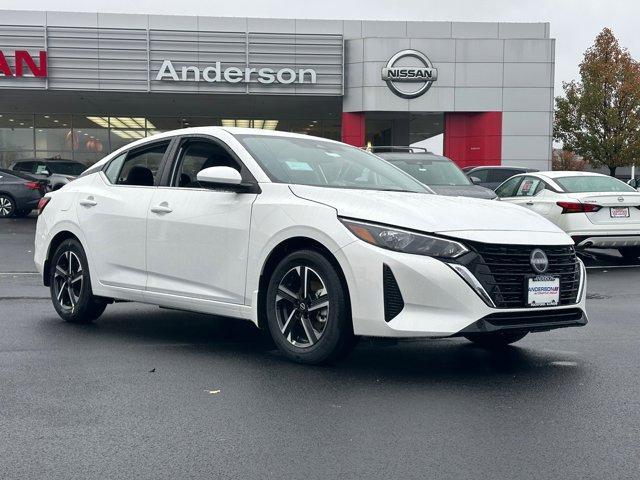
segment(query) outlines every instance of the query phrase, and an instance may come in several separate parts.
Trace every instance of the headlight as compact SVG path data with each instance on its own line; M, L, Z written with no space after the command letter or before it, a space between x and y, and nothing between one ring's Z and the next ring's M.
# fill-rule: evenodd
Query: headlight
M458 242L428 235L416 233L408 231L390 227L340 218L341 222L358 238L366 242L379 247L400 252L444 258L456 258L469 251L465 246Z

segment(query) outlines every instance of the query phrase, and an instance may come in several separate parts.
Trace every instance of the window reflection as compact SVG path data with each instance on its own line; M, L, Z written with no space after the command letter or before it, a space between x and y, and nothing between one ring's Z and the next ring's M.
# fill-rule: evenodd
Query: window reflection
M134 141L163 132L181 128L216 125L261 128L313 135L338 140L340 139L340 122L338 118L311 119L307 118L291 119L278 119L277 116L243 118L204 116L121 116L113 117L101 115L35 114L16 114L0 113L0 166L7 168L14 162L21 159L46 158L57 158L79 161L89 166L110 153Z

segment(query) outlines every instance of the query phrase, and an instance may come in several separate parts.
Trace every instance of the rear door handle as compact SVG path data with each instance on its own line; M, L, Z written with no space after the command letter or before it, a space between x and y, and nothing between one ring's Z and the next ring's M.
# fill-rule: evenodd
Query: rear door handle
M532 201L528 201L527 200L526 205L530 206L534 205L534 202Z
M162 214L171 213L172 209L170 208L166 202L164 202L160 204L151 208L151 212L158 214Z
M79 204L85 207L92 207L97 205L98 203L92 198L94 197L87 197L86 199L82 200L78 203L81 203Z

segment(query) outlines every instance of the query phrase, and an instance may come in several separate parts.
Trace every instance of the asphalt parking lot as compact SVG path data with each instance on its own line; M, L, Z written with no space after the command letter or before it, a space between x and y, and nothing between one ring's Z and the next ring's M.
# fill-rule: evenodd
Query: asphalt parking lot
M110 305L100 321L88 326L65 324L56 314L32 264L34 218L3 220L0 227L0 478L137 478L292 478L319 479L370 478L399 479L420 478L617 479L638 478L640 427L640 318L639 307L640 266L626 266L614 252L587 253L589 323L586 327L531 335L503 352L488 352L459 339L412 341L381 345L364 339L347 360L331 368L294 365L283 358L265 336L248 323L131 303Z

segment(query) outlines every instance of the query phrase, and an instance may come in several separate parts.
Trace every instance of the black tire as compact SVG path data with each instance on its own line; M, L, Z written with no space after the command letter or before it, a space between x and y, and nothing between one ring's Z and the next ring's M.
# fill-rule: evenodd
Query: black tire
M49 276L50 293L53 305L57 313L63 320L73 323L89 323L98 318L105 311L107 300L93 295L90 280L88 263L83 249L80 243L74 239L69 239L64 241L59 245L51 258ZM72 285L71 291L68 286L70 280Z
M15 214L16 206L14 199L10 195L2 193L0 196L0 218L10 218Z
M299 363L312 364L330 363L346 356L356 344L356 338L353 333L352 323L347 292L336 269L325 256L315 250L300 250L290 254L280 261L271 274L265 299L268 327L273 340L286 357ZM303 296L302 278L307 271L307 296ZM288 324L283 317L291 317ZM294 297L285 293L285 291L293 293Z
M640 247L627 247L625 248L619 248L618 250L621 255L624 259L631 260L637 260L640 256Z
M478 333L465 335L465 338L476 344L489 349L496 349L503 348L520 340L526 336L528 332L524 331L496 331L498 332Z

